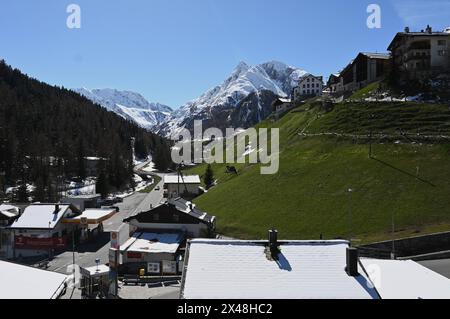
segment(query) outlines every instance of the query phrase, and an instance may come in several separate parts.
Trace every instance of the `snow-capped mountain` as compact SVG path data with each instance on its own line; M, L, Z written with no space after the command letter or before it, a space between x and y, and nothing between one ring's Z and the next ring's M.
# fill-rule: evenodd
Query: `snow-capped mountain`
M152 103L146 100L143 96L138 93L129 91L120 91L113 89L95 89L91 90L84 88L76 89L74 91L84 96L95 103L96 103L109 110L114 112L127 119L135 122L141 127L152 130L157 125L161 124L168 119L173 110L168 106L157 103Z
M194 120L203 120L203 128L214 126L220 128L231 127L248 127L266 118L270 114L271 102L278 96L284 97L289 96L292 90L297 84L299 78L308 72L277 61L273 61L253 66L241 61L228 78L221 84L211 89L196 99L175 110L167 120L156 128L155 131L165 136L169 137L183 128L192 129ZM242 108L236 109L247 98L252 95L246 102L245 107L247 114L253 113L251 122L248 117L239 119L235 114L242 114ZM267 97L273 96L272 101Z

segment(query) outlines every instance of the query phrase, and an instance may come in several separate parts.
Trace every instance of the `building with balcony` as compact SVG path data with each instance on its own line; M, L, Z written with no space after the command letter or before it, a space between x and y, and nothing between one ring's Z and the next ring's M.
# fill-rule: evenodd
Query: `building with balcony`
M419 32L411 32L408 27L402 32L397 33L387 49L392 52L393 67L396 75L400 82L404 82L412 79L421 80L425 80L437 75L445 73L450 74L450 28L440 32L434 32L431 26L427 26L427 28Z

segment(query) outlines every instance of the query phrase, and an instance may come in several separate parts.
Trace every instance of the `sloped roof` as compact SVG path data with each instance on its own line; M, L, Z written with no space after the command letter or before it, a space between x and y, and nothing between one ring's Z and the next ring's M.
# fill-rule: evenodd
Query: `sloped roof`
M0 261L0 299L53 299L58 297L62 290L66 279L66 275L61 274L18 264L2 261Z
M345 272L347 241L296 241L280 242L280 252L278 261L269 260L265 255L267 241L249 241L215 240L198 239L190 240L186 270L183 275L183 282L181 296L187 299L321 299L368 299L379 298L376 290L372 288L368 278L362 270L358 277L351 277Z
M213 222L216 216L212 216L198 209L195 204L182 198L177 198L173 199L169 199L168 204L174 206L177 210L187 214L193 217L209 223Z
M390 59L391 57L392 56L388 53L377 53L365 52L361 52L361 54L368 57L372 59Z
M5 218L10 219L15 217L18 216L20 211L19 207L7 204L1 204L0 207L0 215L3 215Z
M56 213L56 204L33 204L27 207L26 207L22 214L9 228L22 229L53 229L59 222L63 217L69 217L65 214L70 207L75 214L73 215L79 214L78 209L72 205L68 204L59 204L59 209Z
M136 233L122 245L120 247L120 251L125 251L149 253L175 253L178 249L180 245L184 238L181 233L165 233L143 232Z
M169 212L179 212L187 215L199 220L204 223L209 224L213 224L215 220L215 216L212 216L207 213L200 210L196 207L196 205L182 198L177 198L173 199L169 199L169 201L154 208L148 211L138 213L123 220L125 222L129 222L135 219L140 222L145 221L152 214L158 212L168 213Z
M177 183L186 184L199 184L201 183L200 178L198 175L189 175L181 177L182 176L178 177L178 175L165 175L164 178L164 184L179 184Z
M437 31L439 32L434 32L430 33L426 32L398 32L395 36L391 42L388 47L388 50L392 51L391 50L395 42L397 42L399 39L407 36L412 37L412 36L419 37L428 37L432 36L441 37L443 36L450 37L450 34L446 32L441 32Z
M361 258L361 262L366 270L370 278L374 284L382 299L450 299L450 280L435 272L411 260L384 260Z

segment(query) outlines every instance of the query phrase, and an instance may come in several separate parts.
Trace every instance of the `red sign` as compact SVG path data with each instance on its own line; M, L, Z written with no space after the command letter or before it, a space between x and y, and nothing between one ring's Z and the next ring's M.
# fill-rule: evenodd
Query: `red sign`
M142 254L138 252L133 252L129 251L128 253L127 251L127 257L131 259L140 259L142 256Z
M22 236L15 236L15 247L20 248L31 248L36 249L43 248L41 249L56 248L61 248L66 247L67 241L66 237L39 238L35 238Z

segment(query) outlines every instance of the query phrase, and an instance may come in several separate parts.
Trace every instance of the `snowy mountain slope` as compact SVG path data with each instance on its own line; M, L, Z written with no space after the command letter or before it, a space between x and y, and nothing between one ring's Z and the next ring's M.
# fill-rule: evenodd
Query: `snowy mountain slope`
M137 93L129 91L120 91L113 89L96 89L90 90L85 88L73 90L105 108L118 114L126 119L136 122L140 126L147 129L152 129L157 125L161 124L169 117L173 110L168 106L157 103L150 103L141 95Z
M193 120L204 120L204 127L220 124L221 129L224 125L241 126L245 126L248 122L246 118L241 121L234 116L232 121L230 116L238 104L245 99L252 93L259 93L263 91L270 91L276 96L289 96L293 88L296 84L299 78L307 73L306 71L293 67L277 61L273 61L254 66L251 66L244 62L240 62L228 78L221 84L209 90L198 98L184 105L177 110L163 123L154 130L164 136L169 137L183 128L191 129L193 125ZM259 99L261 94L254 94L247 104L246 109L251 110L253 114L253 118L259 118L262 120L267 117L267 113L268 105L261 105ZM267 94L264 94L264 104L272 103L267 100Z

